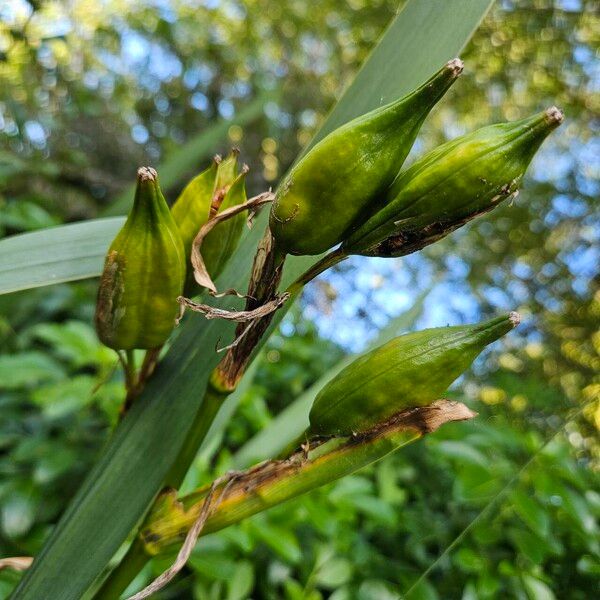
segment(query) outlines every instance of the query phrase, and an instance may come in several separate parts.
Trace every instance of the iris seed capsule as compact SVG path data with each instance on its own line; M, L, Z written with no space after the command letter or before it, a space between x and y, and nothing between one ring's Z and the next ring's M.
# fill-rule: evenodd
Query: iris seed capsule
M463 64L458 58L448 63L423 85L408 95L387 105L374 110L353 120L332 132L307 153L291 170L278 188L270 216L270 228L281 251L298 255L314 255L325 251L344 239L348 231L357 221L361 222L381 203L383 194L399 171L411 148L425 118L463 70Z
M115 350L150 349L160 347L166 340L174 327L179 307L176 299L182 292L185 275L185 260L182 239L160 189L156 171L148 166L138 169L136 193L133 206L124 225L109 248L100 282L95 318L96 329L101 342Z
M466 370L481 351L519 324L520 318L517 313L512 313L479 324L429 329L400 336L360 357L340 372L338 376L325 386L317 396L310 412L310 426L307 435L347 435L364 431L384 422L397 413L408 408L427 405L439 399L453 381Z
M245 185L244 181L247 170L246 166L238 176L237 161L239 152L235 148L223 161L217 156L210 167L191 180L181 193L171 210L182 236L186 257L187 273L184 293L189 296L194 295L199 289L193 277L193 270L190 263L190 255L193 242L201 227L212 217L219 212L246 201ZM207 269L212 278L218 277L235 250L242 234L245 219L242 213L221 223L207 235L202 244L202 255Z
M542 142L563 120L563 113L553 106L544 112L516 122L488 126L444 144L417 161L394 181L387 194L387 204L358 227L343 243L343 251L347 254L360 254L370 256L400 256L416 250L439 239L473 218L492 209L502 201L516 194L524 173Z

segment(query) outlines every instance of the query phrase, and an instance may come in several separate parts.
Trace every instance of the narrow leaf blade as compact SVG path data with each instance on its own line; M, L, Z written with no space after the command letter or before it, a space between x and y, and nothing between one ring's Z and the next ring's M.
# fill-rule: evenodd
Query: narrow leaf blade
M9 237L0 241L0 294L8 293L47 285L99 276L101 272L107 248L125 221L124 217L93 220L51 228Z
M411 0L406 4L392 23L309 145L313 145L329 133L349 120L402 96L416 88L447 61L458 56L495 0L447 0L442 3L432 0Z

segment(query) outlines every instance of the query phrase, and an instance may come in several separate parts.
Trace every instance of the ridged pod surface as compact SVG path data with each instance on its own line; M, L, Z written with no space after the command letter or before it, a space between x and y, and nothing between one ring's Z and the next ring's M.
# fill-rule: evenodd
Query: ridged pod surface
M477 355L487 346L515 327L521 321L518 313L511 313L480 324L428 329L398 337L360 357L340 372L338 376L325 386L317 396L310 412L309 435L347 435L364 431L384 422L397 413L408 408L427 405L439 399L453 381L468 368Z
M246 218L245 214L241 213L229 219L220 223L207 235L202 244L202 255L211 277L216 278L222 271L236 249L242 234ZM234 179L227 191L219 208L218 212L246 202L245 178L248 170L244 167L241 173Z
M376 256L394 256L404 254L407 244L413 239L433 237L433 241L478 215L492 209L503 200L515 194L525 171L542 142L563 121L563 113L553 106L544 112L516 122L488 126L444 144L417 161L394 181L387 194L387 204L372 216L344 241L343 248L346 253Z
M193 241L201 227L216 213L246 201L245 180L247 168L243 167L241 173L237 174L237 161L238 153L235 149L222 161L218 158L214 160L210 167L191 180L181 193L171 210L175 221L180 230L184 245L187 269L185 291L186 295L193 295L199 289L194 280L190 260L191 249ZM235 250L242 234L245 218L242 213L221 223L207 235L202 244L201 252L208 271L212 278L218 277Z
M156 171L148 166L138 169L138 178L134 204L124 225L109 248L100 282L95 318L96 329L101 342L115 350L148 349L157 348L165 342L174 327L179 306L176 299L182 293L185 274L185 258L181 236L159 187Z
M453 59L423 85L409 95L359 117L332 132L307 153L290 171L278 188L270 217L270 228L280 249L286 253L298 255L315 255L327 250L343 240L350 227L381 204L383 194L399 171L412 146L425 118L462 71L463 65L459 59Z

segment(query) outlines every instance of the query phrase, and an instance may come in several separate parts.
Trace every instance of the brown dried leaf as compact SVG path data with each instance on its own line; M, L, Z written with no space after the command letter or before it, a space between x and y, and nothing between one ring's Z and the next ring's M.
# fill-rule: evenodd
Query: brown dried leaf
M242 323L256 320L274 312L283 305L290 296L287 292L278 296L255 309L246 311L230 311L200 303L197 303L187 298L181 296L177 299L181 306L203 314L208 319L221 319L230 320Z
M207 288L211 294L216 295L218 294L216 287L207 270L200 251L201 245L204 239L213 228L221 222L231 218L245 210L255 211L261 206L274 200L274 194L269 191L258 195L250 199L244 203L225 210L217 214L201 227L192 244L191 256L191 260L194 271L194 277L197 283L202 286Z
M238 474L234 472L225 475L215 480L211 485L208 493L204 501L199 515L187 534L183 544L173 564L147 586L137 593L126 600L143 600L150 597L168 584L181 570L186 564L195 546L207 519L218 507L227 495ZM213 500L213 496L217 487L223 484L225 484L219 495Z
M6 568L10 568L19 571L23 571L29 568L33 561L33 557L23 556L19 556L15 557L9 557L0 559L0 571Z

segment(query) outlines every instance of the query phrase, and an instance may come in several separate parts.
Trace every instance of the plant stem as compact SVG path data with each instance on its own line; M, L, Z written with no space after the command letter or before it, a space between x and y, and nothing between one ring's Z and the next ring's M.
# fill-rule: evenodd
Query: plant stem
M462 403L440 400L428 406L402 411L388 420L357 436L337 437L323 443L310 444L286 460L264 462L239 474L229 491L206 521L201 535L212 533L299 495L349 474L382 458L386 455L451 421L472 419L476 415ZM196 521L204 505L204 501L212 486L208 485L151 514L141 528L141 539L146 541L146 551L155 556L181 543L182 532L187 532Z
M209 383L200 407L193 422L182 448L165 481L167 487L178 488L186 474L219 409L229 394L236 388L228 389L224 387L220 390ZM321 273L348 257L339 249L324 257L293 283L287 290L293 297L299 294L304 286ZM280 269L285 259L285 255L281 254L275 246L272 251L274 255L273 262L275 270ZM248 349L248 359L260 343L261 334L259 339L254 346ZM268 296L273 291L269 288L267 292L260 290ZM219 367L216 368L215 375L219 374ZM241 377L241 373L237 380Z
M139 392L141 392L146 381L152 374L157 365L159 356L163 347L162 345L146 351L144 357L140 370L138 380Z
M174 462L164 482L164 486L178 489L184 478L224 401L235 388L229 389L224 388L220 390L209 382L203 399L177 458ZM140 560L136 542L125 556L119 565L107 580L105 586L114 586L115 591L120 584L124 589L142 567L135 562ZM297 296L302 290L305 285L327 269L339 263L348 257L339 249L322 258L291 285L288 289L292 297ZM271 295L274 291L279 279L276 274L271 278L258 278L255 282L257 290L251 289L255 293L260 290L260 302ZM279 252L277 248L273 248L272 261L270 268L274 273L280 273L286 256ZM236 382L241 378L251 354L255 353L260 344L264 329L259 334L255 344L246 349L247 357ZM100 600L111 600L116 596L109 596L97 595ZM114 578L118 583L111 583Z
M299 293L304 286L326 270L340 263L349 256L340 248L328 254L323 257L304 273L293 282L286 290L293 296Z
M274 316L273 312L253 321L249 324L239 323L235 331L235 342L230 345L226 354L214 371L211 380L217 389L230 393L235 390L249 363L255 354ZM267 303L276 300L278 296L277 292L281 279L286 255L278 247L268 227L259 243L254 259L247 291L247 297L245 307L246 311L258 309Z
M229 394L217 390L209 383L199 408L182 447L165 480L165 487L179 488L184 478L211 426L218 411Z
M123 356L122 350L117 352L124 370L125 380L126 396L123 404L120 410L120 419L122 419L129 409L136 395L138 385L138 381L135 366L134 350L128 349Z
M126 360L128 372L128 377L129 375L131 381L135 386L136 375L135 354L133 349L127 349L126 352Z
M136 536L128 551L115 569L111 573L94 597L95 600L118 600L124 591L141 570L151 558L144 550L144 545L139 537Z
M121 350L117 350L116 352L120 362L123 368L125 379L125 387L128 392L134 386L135 378L135 368L132 368L132 350L125 351Z
M136 372L134 350L126 350L125 359L121 358L125 373L127 394L120 413L121 419L126 414L135 400L142 392L147 379L151 376L157 364L160 352L163 346L162 345L146 351L140 368L139 373Z

